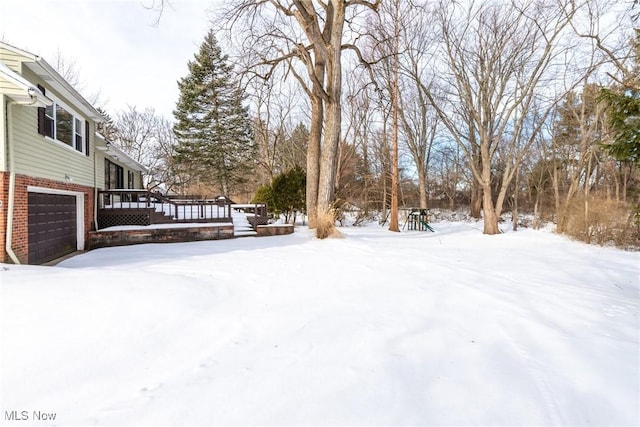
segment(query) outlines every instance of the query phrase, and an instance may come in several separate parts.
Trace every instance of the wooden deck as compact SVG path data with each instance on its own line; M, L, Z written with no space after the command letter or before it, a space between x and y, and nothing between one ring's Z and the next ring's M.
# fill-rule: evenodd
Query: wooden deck
M268 236L290 234L294 231L292 226L278 226L268 225L267 207L265 203L251 204L235 204L226 197L206 200L186 198L169 198L160 194L143 190L108 190L98 192L98 201L97 218L98 230L89 233L89 249L145 243L180 242L227 239L244 236Z
M170 198L157 193L144 190L128 190L120 189L101 191L98 194L97 225L99 230L115 226L136 225L146 226L156 224L203 223L219 223L232 222L232 210L245 212L254 229L258 225L268 224L267 207L265 203L251 204L235 204L224 196L212 199Z

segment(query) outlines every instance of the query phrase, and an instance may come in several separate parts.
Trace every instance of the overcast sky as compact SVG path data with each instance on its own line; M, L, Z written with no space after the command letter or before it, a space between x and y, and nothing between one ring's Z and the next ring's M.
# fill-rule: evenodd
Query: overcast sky
M74 61L82 83L81 92L89 99L99 92L98 106L104 106L111 115L131 104L140 108L151 107L167 118L172 118L172 112L178 97L177 80L187 74L187 62L192 59L210 26L208 10L215 2L210 0L171 0L172 8L165 9L158 26L152 26L159 14L144 7L152 4L153 0L0 0L0 40L42 57L54 67L58 50L67 61Z

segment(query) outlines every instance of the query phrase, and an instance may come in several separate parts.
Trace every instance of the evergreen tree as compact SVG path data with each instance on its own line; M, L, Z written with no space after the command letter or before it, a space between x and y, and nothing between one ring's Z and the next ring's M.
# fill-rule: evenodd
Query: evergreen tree
M285 215L285 222L288 222L292 219L294 223L296 212L304 212L306 204L306 174L302 168L297 166L275 177L271 185L273 201L277 210Z
M255 167L257 148L252 135L252 126L247 107L242 106L243 93L240 89L232 67L228 62L228 56L223 54L211 29L193 60L188 62L188 75L178 82L180 94L174 113L175 121L174 130L178 143L176 150L175 161L197 181L214 186L225 195L232 194L236 187L246 181L247 176Z
M271 185L263 185L258 188L254 197L251 203L267 203L269 211L277 215L284 214L286 223L290 221L295 222L296 212L305 212L306 202L306 173L301 167L296 166L286 172L277 175L272 181Z
M619 160L629 161L640 167L640 29L635 29L635 37L632 41L631 57L633 61L632 66L623 73L622 84L612 88L603 88L601 96L607 103L609 107L609 122L612 129L612 142L606 146L608 152Z
M99 112L103 119L103 121L97 124L97 131L101 133L106 139L113 142L117 139L118 129L114 122L112 118L105 110L100 107L97 107L97 111Z

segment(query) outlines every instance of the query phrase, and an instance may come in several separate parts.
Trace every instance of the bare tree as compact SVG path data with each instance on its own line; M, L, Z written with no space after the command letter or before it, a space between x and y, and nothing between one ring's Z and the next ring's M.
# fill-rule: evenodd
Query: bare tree
M100 90L87 94L87 84L82 80L80 67L78 65L76 60L65 56L58 47L52 58L52 65L56 70L73 88L84 95L91 104L95 105L100 104L104 104Z
M409 152L414 161L418 177L420 204L420 208L424 209L428 208L428 194L427 189L431 154L437 134L440 120L433 106L429 101L427 95L427 87L431 78L427 73L427 67L422 66L426 61L425 55L429 52L428 45L433 42L431 36L417 30L429 25L428 16L421 8L413 8L411 13L412 19L402 26L405 35L401 40L406 44L402 49L404 53L402 69L405 84L402 92L400 113L402 126Z
M399 54L400 22L399 0L394 0L392 9L393 33L393 77L392 83L393 116L392 159L391 210L389 231L399 232L398 204L399 178L398 161L399 163L398 154L399 102Z
M355 148L361 160L360 194L350 201L360 208L359 221L369 217L371 208L377 208L374 196L375 184L378 180L374 171L375 157L375 151L372 147L372 136L376 130L375 95L371 93L373 88L367 80L369 76L358 72L363 70L354 70L352 77L346 81L346 94L344 108L346 125L345 130L345 137Z
M580 10L579 19L571 20L571 27L578 36L589 41L595 50L601 54L602 63L609 64L608 77L617 85L631 89L640 90L640 86L636 77L638 73L636 56L628 44L634 37L634 21L638 19L639 14L634 14L634 8L640 4L637 0L633 1L603 0L583 0L585 6ZM614 22L618 25L604 25L606 21Z
M259 146L260 154L258 162L262 170L262 183L266 184L271 182L276 175L287 171L293 167L281 157L290 147L284 147L291 140L287 138L293 130L291 121L296 107L296 92L282 81L274 79L255 79L249 82L251 98L255 107L256 118L254 123L255 135Z
M318 217L323 217L322 230L331 229L333 222L330 218L335 186L336 164L339 143L341 139L342 63L342 51L346 48L355 48L354 44L344 44L345 25L360 7L376 9L380 0L333 0L315 3L309 0L237 0L229 3L227 11L223 16L230 27L242 33L244 51L253 53L249 57L260 59L251 65L251 69L258 73L261 66L264 71L262 77L269 78L274 68L282 64L298 80L311 102L311 120L307 162L307 206L310 227L318 227ZM294 59L300 62L306 71L306 77L293 65Z
M418 177L420 207L427 209L427 186L429 161L437 130L439 119L425 93L432 78L432 70L425 65L432 52L430 47L434 42L433 34L425 29L429 27L431 17L423 7L411 1L391 4L380 8L378 23L371 32L371 55L379 60L373 60L377 85L387 93L390 99L395 99L395 87L400 87L398 101L398 119L401 139L413 160ZM394 77L397 58L398 78Z
M586 86L579 97L576 93L570 92L560 110L559 118L556 124L552 142L552 155L554 162L552 177L555 198L557 217L557 231L563 233L567 231L567 224L572 213L570 209L576 195L582 189L585 217L589 216L589 193L594 181L594 175L600 163L597 158L601 151L601 143L606 132L606 119L604 113L604 104L597 102L598 86L592 84Z
M162 186L169 191L175 183L177 173L173 166L172 157L176 142L171 123L162 117L158 116L153 108L147 108L142 111L133 106L129 106L127 110L118 113L116 117L116 126L115 143L135 160L147 168L146 184L149 189Z
M555 105L567 89L557 78L566 74L569 66L562 54L568 52L571 47L566 41L567 29L576 11L576 3L569 0L561 3L544 0L525 1L513 0L505 4L485 3L470 3L463 10L457 3L441 2L434 13L441 41L437 58L431 65L442 72L437 84L444 92L444 102L438 102L434 91L426 93L452 137L465 152L474 176L483 191L484 234L499 234L498 222L507 190L521 162ZM505 163L500 175L494 176L493 164L498 147L502 147ZM528 111L535 105L545 106L533 122ZM496 180L499 184L495 194L492 185ZM581 78L575 78L569 84L575 84Z
M80 75L80 71L76 60L65 57L59 47L52 58L52 65L61 76L72 86L79 91L83 90L84 86L81 82Z
M306 171L306 161L307 145L309 138L309 131L305 124L301 122L299 122L292 130L288 125L284 144L280 145L277 156L283 171L289 170L298 167Z
M457 209L457 203L460 201L463 191L465 179L464 173L466 170L463 156L459 147L455 144L443 144L435 149L433 155L433 172L434 180L433 184L435 198L444 201L446 198L446 205L440 205L440 207L447 207L452 210Z

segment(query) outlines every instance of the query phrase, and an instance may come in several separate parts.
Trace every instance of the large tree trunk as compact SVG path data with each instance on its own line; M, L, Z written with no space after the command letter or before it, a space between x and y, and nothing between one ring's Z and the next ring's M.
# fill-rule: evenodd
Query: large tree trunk
M329 229L333 227L334 223L332 208L333 208L337 162L337 155L341 133L342 69L341 64L342 34L344 22L344 4L334 5L330 2L327 14L333 18L332 25L328 28L330 32L330 43L327 47L326 78L326 116L324 122L324 140L321 149L317 212L318 216L318 223L322 220L323 224L318 224L318 230L325 227Z
M316 228L317 224L319 177L320 179L320 155L322 135L323 117L323 104L320 95L314 94L312 97L312 105L311 122L308 146L307 151L307 167L306 190L306 202L308 218L308 225L311 229Z
M481 184L483 197L482 202L482 206L484 226L483 233L489 235L493 235L501 233L498 227L498 217L494 206L491 182L491 160L489 156L489 148L486 144L481 147L482 165L482 180Z
M399 182L398 159L398 110L399 106L398 97L398 45L399 38L398 5L398 0L395 0L394 35L394 56L393 89L393 130L392 153L392 180L391 203L391 210L389 231L399 232L398 198Z
M331 212L333 202L335 186L336 166L337 153L340 137L341 113L340 102L332 102L327 105L327 113L325 121L325 136L323 145L321 150L319 179L317 212L319 217Z
M426 180L427 182L426 176L426 172L424 168L419 165L417 169L419 182L419 201L421 209L428 209L427 189Z
M515 179L514 192L514 196L512 212L513 231L517 231L518 229L518 200L519 178L519 171L516 171Z
M482 199L483 191L481 185L476 178L472 182L470 206L470 214L472 218L479 219L481 218L482 206ZM475 166L475 170L481 170L479 144L476 143L474 134L471 135L472 145L472 158L468 160L474 162ZM469 129L473 129L471 125Z
M484 224L483 233L489 235L493 235L501 233L498 226L498 217L496 214L492 198L492 192L490 184L486 185L483 185L483 216Z
M476 180L474 180L472 185L471 192L470 211L470 215L472 218L479 219L481 218L482 206L482 187L478 184Z

